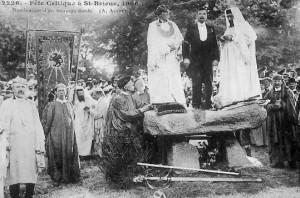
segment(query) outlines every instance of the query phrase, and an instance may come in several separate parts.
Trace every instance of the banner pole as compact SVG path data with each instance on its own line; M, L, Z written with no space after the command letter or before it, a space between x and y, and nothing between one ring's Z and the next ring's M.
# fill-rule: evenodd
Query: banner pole
M26 48L25 57L26 55L25 60L25 79L28 80L28 59L29 51L28 53L29 49L29 17L27 14L27 19L26 34Z
M75 102L75 100L76 88L78 80L78 71L79 59L80 55L81 39L82 35L84 32L84 30L83 25L80 25L79 41L78 52L76 67L75 74L75 81L73 98L72 102L74 106Z

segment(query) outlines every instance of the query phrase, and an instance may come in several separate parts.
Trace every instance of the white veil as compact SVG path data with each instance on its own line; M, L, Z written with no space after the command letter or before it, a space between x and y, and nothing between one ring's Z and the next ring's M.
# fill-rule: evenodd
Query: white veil
M237 7L231 7L230 9L232 13L234 18L233 21L236 34L237 33L242 36L242 38L235 42L237 42L239 46L241 53L242 56L248 66L250 66L246 68L248 69L247 74L250 76L251 82L253 85L249 91L249 92L261 95L260 87L259 82L257 70L256 56L255 41L257 37L256 33L249 23L245 20L239 8ZM227 17L226 10L225 13L226 25L227 29L228 29L230 25Z
M257 38L257 36L254 30L250 25L244 18L239 8L237 7L232 7L228 9L230 9L233 15L234 19L233 18L234 25L238 30L244 34L247 38L249 40L255 41ZM226 27L229 28L230 25L228 19L226 12L225 10Z

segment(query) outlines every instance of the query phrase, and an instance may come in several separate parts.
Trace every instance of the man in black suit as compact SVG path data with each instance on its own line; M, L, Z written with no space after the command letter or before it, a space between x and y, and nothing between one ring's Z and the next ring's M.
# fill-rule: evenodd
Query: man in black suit
M212 93L213 69L213 65L217 65L220 57L215 31L213 27L205 23L207 19L207 9L202 8L197 11L197 20L187 28L187 31L185 35L185 41L183 45L183 53L184 63L189 65L187 69L187 73L192 79L192 84L193 93L192 102L194 108L199 108L208 109L212 108L212 99L211 101ZM204 98L202 95L202 84L206 85L205 86L204 91ZM202 104L203 97L206 103Z

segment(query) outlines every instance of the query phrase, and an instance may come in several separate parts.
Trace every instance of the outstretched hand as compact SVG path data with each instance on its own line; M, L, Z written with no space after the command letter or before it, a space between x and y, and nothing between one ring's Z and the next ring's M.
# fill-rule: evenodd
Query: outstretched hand
M143 113L147 111L152 109L152 105L150 104L148 104L146 105L141 108L140 109L141 112Z

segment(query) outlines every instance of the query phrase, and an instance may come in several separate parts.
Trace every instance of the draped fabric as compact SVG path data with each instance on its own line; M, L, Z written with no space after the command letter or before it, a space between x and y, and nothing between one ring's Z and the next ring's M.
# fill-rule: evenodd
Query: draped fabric
M124 133L129 130L131 131L135 131L138 129L137 128L136 124L138 119L142 118L143 114L137 109L144 105L145 104L137 100L134 100L131 95L127 95L123 93L120 94L117 94L112 100L109 106L107 118L107 135L113 134L113 131L117 131L117 133Z
M269 142L266 126L266 122L265 120L262 124L262 126L256 129L251 129L250 133L251 143L257 146L267 146Z
M104 97L100 97L102 98L99 98L94 107L92 111L93 111L94 117L94 152L101 157L102 157L102 145L104 137L105 132L105 128L106 120L107 116L108 106L107 102Z
M70 75L71 67L73 64L73 59L74 41L75 35L71 33L63 32L46 32L43 31L39 32L35 32L36 48L36 59L38 76L37 80L39 83L38 89L39 91L38 97L39 107L38 105L40 116L48 103L47 98L51 91L55 88L56 84L61 83L68 85L70 80Z
M147 39L148 51L148 82L150 98L151 103L159 103L172 102L176 101L180 103L185 103L185 98L182 84L181 80L180 67L178 55L181 55L181 46L183 39L179 29L175 23L171 21L165 23L161 23L157 20L149 24ZM171 51L170 45L174 45L176 49Z
M93 113L89 113L85 110L84 109L88 106L91 110L94 105L95 105L95 101L91 98L85 97L85 101L79 102L76 98L75 101L74 107L75 111L75 130L77 143L78 147L78 151L80 156L87 156L92 154L91 150L92 146L92 142L94 134L94 117Z
M219 65L220 71L220 87L219 91L220 101L222 105L226 105L236 101L239 101L247 99L251 97L257 96L261 98L261 92L258 75L255 51L255 41L257 37L255 32L251 26L244 19L238 8L231 8L232 12L234 16L234 27L229 27L229 23L226 16L227 29L223 35L233 35L233 41L226 41L221 47L221 56Z
M46 148L48 160L48 173L51 177L51 179L57 182L62 181L66 183L76 181L80 177L79 162L78 150L76 142L76 138L74 128L74 110L73 105L69 102L63 102L53 101L47 105L44 113L43 124L46 137Z
M106 171L104 171L106 179L114 183L123 187L132 185L133 175L137 175L139 169L137 165L137 162L146 160L147 154L143 147L143 132L141 127L138 120L142 120L144 114L137 108L141 108L144 104L139 101L134 100L130 94L122 92L117 94L113 97L109 106L106 126L107 128L103 144L103 161L102 168ZM110 163L105 163L106 161L110 161Z
M44 133L35 103L30 100L24 99L19 99L13 97L3 102L0 109L0 125L3 127L8 138L9 150L8 157L9 165L7 171L7 184L11 185L19 183L36 183L38 173L39 169L45 167L44 152L45 154L44 141Z

